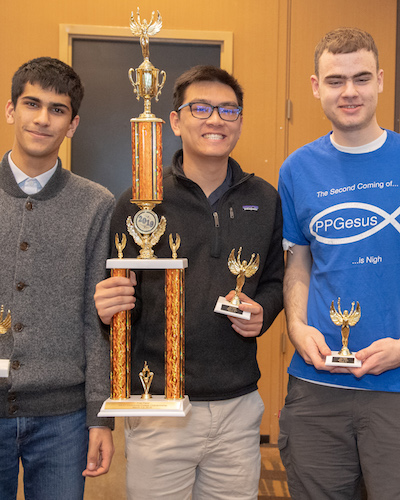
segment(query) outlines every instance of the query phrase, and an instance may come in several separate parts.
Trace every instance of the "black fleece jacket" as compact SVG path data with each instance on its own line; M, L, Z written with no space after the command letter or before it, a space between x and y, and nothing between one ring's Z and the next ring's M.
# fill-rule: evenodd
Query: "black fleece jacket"
M193 401L221 400L237 397L256 390L260 373L256 358L257 338L245 338L233 331L229 318L213 311L217 298L235 288L236 278L228 269L227 260L232 249L243 247L241 259L249 261L252 253L260 253L260 266L255 275L247 279L242 291L264 308L264 322L262 332L266 331L282 308L283 253L282 248L282 218L279 194L269 183L251 174L244 173L234 159L229 159L233 174L233 184L219 201L217 213L213 211L202 189L184 175L182 168L182 150L174 155L172 166L164 170L164 201L154 209L160 218L163 214L167 220L167 230L153 250L158 257L171 257L168 239L169 233L181 235L181 242L178 257L187 257L189 265L185 274L186 305L185 350L186 392ZM138 375L146 360L155 374L152 386L152 394L164 394L164 271L138 271L137 303L132 315L132 394L143 392ZM111 225L112 243L116 233L127 233L126 220L129 215L133 216L138 209L130 202L131 192L130 188L120 197ZM124 257L137 257L138 249L129 235Z

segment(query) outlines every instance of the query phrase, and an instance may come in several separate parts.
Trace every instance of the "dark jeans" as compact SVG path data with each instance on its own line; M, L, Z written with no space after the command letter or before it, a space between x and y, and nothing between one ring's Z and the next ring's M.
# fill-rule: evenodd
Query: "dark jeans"
M60 416L0 419L0 500L14 500L17 494L19 463L20 458L24 469L24 491L26 500L83 500L84 480L82 473L86 466L86 459L88 443L88 431L86 427L86 410L80 411Z

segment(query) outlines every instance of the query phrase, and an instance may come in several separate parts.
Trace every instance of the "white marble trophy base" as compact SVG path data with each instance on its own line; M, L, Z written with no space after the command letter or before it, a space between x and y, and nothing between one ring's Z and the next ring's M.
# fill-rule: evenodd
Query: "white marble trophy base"
M136 258L124 258L120 259L116 258L106 260L106 269L147 269L145 270L153 269L183 269L188 267L188 260L185 258L180 259L166 258L142 259Z
M214 309L214 312L247 320L250 320L251 316L250 312L241 310L223 297L219 296L218 300Z
M164 395L153 395L151 399L141 399L141 395L131 395L129 399L108 399L104 402L98 415L100 417L150 416L174 416L185 417L192 407L190 403L188 396L184 396L184 398L175 400L170 399L166 399Z
M332 351L332 355L326 357L325 365L327 366L350 367L361 367L362 365L361 361L357 359L354 355L340 355L338 351Z
M0 359L0 377L5 378L9 377L10 361L9 359Z

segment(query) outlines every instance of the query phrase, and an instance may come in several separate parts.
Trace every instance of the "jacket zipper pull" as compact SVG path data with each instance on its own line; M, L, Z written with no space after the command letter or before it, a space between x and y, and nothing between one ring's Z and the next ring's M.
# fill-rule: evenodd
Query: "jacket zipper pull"
M234 219L234 211L232 205L229 209L230 214L230 218L233 219Z
M219 226L219 219L218 212L213 212L214 224L217 229Z

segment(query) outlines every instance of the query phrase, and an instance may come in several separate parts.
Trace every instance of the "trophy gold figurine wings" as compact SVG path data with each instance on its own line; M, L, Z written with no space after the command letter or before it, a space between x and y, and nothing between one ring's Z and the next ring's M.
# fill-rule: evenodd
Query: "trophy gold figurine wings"
M0 310L0 334L4 334L8 331L11 326L11 313L9 309L8 312L5 318L3 320L4 307L5 306L1 305Z
M325 364L328 366L346 366L361 367L361 361L356 358L348 348L348 342L350 330L350 326L356 325L360 319L361 315L361 308L357 301L357 307L353 301L350 312L347 309L342 312L341 307L341 301L339 296L338 301L338 308L336 309L333 300L330 307L330 317L333 323L338 326L341 326L342 348L338 351L332 351L332 355L327 356Z
M235 293L233 298L231 301L227 301L224 297L220 296L214 309L214 312L249 320L251 316L250 312L246 311L243 311L238 307L241 302L239 298L239 293L241 292L245 282L245 278L249 278L255 274L259 267L260 258L259 255L252 254L249 263L245 260L241 261L241 256L242 248L240 246L237 257L235 257L235 249L232 249L228 258L228 267L231 273L237 276L236 281Z
M237 259L235 256L235 249L232 250L229 256L228 261L228 267L231 273L237 276L236 283L235 291L235 295L231 302L233 305L238 306L241 302L238 295L242 290L246 278L248 278L254 275L258 269L259 265L259 255L255 256L255 254L253 253L249 262L245 260L241 262L240 258L241 256L242 247L239 248Z

